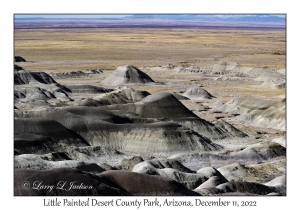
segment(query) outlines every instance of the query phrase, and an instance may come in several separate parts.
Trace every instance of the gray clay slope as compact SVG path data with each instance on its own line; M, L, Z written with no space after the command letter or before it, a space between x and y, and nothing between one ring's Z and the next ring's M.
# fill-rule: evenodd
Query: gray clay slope
M149 76L137 68L131 65L127 65L119 67L114 71L114 72L101 82L105 85L115 86L133 83L136 83L141 84L154 82Z
M15 64L14 69L15 88L14 93L14 139L15 195L41 195L45 196L76 195L84 196L93 195L107 195L111 196L126 195L146 196L221 195L285 195L285 159L286 153L284 133L286 100L280 102L250 97L236 97L223 103L219 98L215 98L198 83L196 87L191 83L185 85L186 92L182 95L177 95L172 92L157 92L152 94L139 89L155 83L148 75L131 65L119 67L101 83L110 89L99 86L100 82L80 84L68 83L68 81L80 77L91 77L102 72L85 73L81 72L53 74L62 84L57 83L51 76L43 72L30 72ZM227 81L231 82L237 79L244 82L253 81L263 83L258 87L269 88L285 88L285 76L270 68L264 67L249 68L233 62L222 62L207 67L192 66L163 66L151 69L155 71L169 71L173 74L188 73L196 73L212 80ZM51 192L26 190L21 187L21 182L46 178L49 184L56 183L63 176L66 181L75 179L93 185L93 190L66 192L55 190ZM180 99L195 104L193 100L205 101L207 107L213 106L215 110L193 111ZM221 119L210 120L209 115L222 114ZM128 84L138 88L120 87ZM177 83L165 83L175 87ZM271 129L265 133L260 130ZM274 81L280 85L273 85Z

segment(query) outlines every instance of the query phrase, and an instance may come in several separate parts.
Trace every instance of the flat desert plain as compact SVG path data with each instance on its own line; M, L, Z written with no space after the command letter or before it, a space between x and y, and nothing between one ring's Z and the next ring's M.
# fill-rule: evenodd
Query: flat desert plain
M25 195L176 195L216 196L223 195L286 195L286 34L284 29L259 28L88 28L36 28L15 29L14 46L15 61L14 74L14 195ZM37 189L41 185L54 186L50 189ZM79 190L63 190L75 185ZM66 180L63 186L59 184L61 180ZM38 185L37 180L44 182Z

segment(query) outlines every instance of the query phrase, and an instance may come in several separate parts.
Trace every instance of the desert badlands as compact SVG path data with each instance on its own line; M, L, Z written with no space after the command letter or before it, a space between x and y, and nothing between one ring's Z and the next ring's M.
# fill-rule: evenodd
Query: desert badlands
M113 29L55 29L15 29L14 90L14 195L29 196L53 196L68 195L85 196L89 195L108 196L132 195L137 196L187 196L286 195L286 114L285 35L284 30L244 29ZM82 188L69 191L57 188L36 190L37 186L55 186L64 179L68 188L74 179ZM229 44L228 34L236 44ZM135 51L134 46L144 45ZM95 50L105 48L106 52ZM40 179L44 183L34 183ZM24 181L30 185L24 187ZM205 42L200 42L201 36Z

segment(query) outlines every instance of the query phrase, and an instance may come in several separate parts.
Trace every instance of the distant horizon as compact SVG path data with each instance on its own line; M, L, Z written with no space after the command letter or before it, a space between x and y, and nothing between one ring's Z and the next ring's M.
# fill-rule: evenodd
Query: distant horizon
M192 21L203 21L214 22L218 21L218 22L222 21L239 22L264 22L285 23L286 19L286 14L15 14L14 17L15 20L59 20L57 19L64 20L62 19L70 20L74 19L75 20L91 20L95 19L106 20L112 19L119 20L137 19L156 20L170 20L183 21L181 20L187 21L191 20Z
M104 18L121 18L127 16L131 16L129 15L100 15L88 14L90 15L84 14L74 14L70 15L66 14L58 14L60 15L54 14L50 14L42 15L44 14L39 15L25 14L15 14L14 17L20 19L34 18L53 19L63 19L61 18L71 19L76 18L74 19L82 18L87 19Z

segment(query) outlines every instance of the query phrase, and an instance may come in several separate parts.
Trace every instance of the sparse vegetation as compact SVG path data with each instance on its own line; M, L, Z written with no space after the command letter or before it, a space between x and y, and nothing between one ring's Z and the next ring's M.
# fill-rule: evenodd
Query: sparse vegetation
M28 62L23 64L23 67L29 70L51 72L49 71L62 72L83 70L89 68L115 69L119 66L130 64L137 67L146 66L158 66L170 63L177 65L183 64L181 62L191 63L202 66L214 64L221 61L234 61L243 65L260 66L267 66L279 68L285 68L285 42L281 42L285 37L285 31L281 30L280 31L268 30L262 32L255 30L223 30L201 29L170 29L166 30L154 29L83 29L61 29L33 30L15 29L15 54L24 56ZM280 52L280 55L274 55L274 52Z

